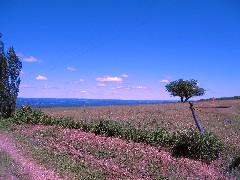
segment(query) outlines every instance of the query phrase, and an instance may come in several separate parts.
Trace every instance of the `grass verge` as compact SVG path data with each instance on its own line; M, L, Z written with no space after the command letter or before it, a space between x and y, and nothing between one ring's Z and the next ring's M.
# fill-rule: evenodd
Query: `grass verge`
M59 174L61 178L67 177L71 179L102 179L102 174L93 169L86 163L81 162L76 160L75 158L70 155L66 153L60 153L55 151L45 144L43 142L37 141L25 135L19 135L19 134L15 136L16 141L20 144L21 144L21 148L25 149L27 155L34 158L38 163L44 165L44 167L48 168L53 170Z
M0 179L28 179L29 177L30 176L26 173L20 173L19 168L21 167L12 159L4 152L0 150Z

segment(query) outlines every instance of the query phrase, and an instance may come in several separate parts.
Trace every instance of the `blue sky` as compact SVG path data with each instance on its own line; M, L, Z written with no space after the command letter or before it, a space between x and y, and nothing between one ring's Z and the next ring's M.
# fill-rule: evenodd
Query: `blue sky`
M5 50L12 45L23 63L21 78L20 97L49 97L82 98L121 99L178 99L178 97L171 97L164 87L167 83L181 78L198 80L200 87L206 89L205 95L197 98L223 97L240 95L240 0L204 0L200 1L188 0L107 0L67 0L38 1L22 0L1 0L1 8L0 15L2 39L5 44Z

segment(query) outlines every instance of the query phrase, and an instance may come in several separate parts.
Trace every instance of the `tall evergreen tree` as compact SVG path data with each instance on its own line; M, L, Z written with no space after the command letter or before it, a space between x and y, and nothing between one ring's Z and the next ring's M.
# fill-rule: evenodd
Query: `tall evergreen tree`
M0 115L3 115L4 103L5 86L6 72L7 63L4 51L4 44L0 39ZM0 32L0 37L1 39L2 35Z
M6 55L4 52L4 44L1 40L0 43L0 75L1 79L0 84L0 114L1 116L10 117L15 110L17 96L18 96L20 81L20 77L19 77L22 66L22 64L16 54L13 47L10 47ZM1 39L1 35L0 33L0 37Z

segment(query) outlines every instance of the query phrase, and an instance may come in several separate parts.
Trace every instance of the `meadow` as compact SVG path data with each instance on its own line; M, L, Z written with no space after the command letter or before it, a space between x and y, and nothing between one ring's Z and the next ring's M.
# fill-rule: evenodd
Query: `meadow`
M164 104L144 105L134 105L112 106L104 107L106 106L88 107L66 108L43 108L42 111L47 114L51 116L58 117L70 117L76 120L93 121L103 119L107 119L115 121L122 123L122 122L127 123L134 126L138 128L147 128L149 129L162 128L162 127L170 131L174 131L181 130L189 128L197 128L195 123L191 112L189 108L189 103L162 103ZM240 100L215 100L214 104L210 101L195 102L194 106L198 107L202 107L206 106L210 107L219 106L228 106L231 108L196 108L196 112L205 130L209 132L212 132L218 136L222 140L226 143L240 147Z
M196 108L197 115L206 131L211 134L209 138L198 133L188 103L169 103L150 105L128 105L88 107L62 108L42 108L41 110L29 109L21 111L8 121L2 121L0 128L12 136L18 147L23 151L26 156L30 156L34 161L55 172L62 178L69 179L235 179L240 178L240 172L237 166L233 169L230 169L236 159L239 158L240 146L240 100L218 100L213 103L210 101L194 102L195 107L204 106L228 106L231 108ZM177 152L179 156L174 155L174 148L178 147L180 151L185 141L194 145L188 145L190 155Z

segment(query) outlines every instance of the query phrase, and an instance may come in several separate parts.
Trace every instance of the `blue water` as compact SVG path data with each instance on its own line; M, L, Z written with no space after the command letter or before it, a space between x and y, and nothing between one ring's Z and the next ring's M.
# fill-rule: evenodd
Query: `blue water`
M108 99L86 99L68 98L18 98L16 104L17 108L21 106L21 105L25 105L29 104L30 106L35 108L44 107L69 107L88 106L100 106L117 105L121 105L140 104L155 104L171 102L176 102L178 101L164 100L128 100Z

